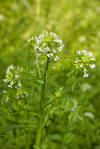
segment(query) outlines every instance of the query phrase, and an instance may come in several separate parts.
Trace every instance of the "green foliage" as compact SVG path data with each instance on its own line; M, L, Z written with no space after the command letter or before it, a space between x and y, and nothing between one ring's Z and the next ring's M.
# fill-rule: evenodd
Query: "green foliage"
M100 13L99 0L72 0L68 1L64 0L13 0L0 1L0 149L74 149L100 149L100 82L100 43ZM40 147L36 147L36 134L37 134L40 116L41 91L41 87L44 83L44 78L43 80L45 66L47 61L47 57L49 57L48 74L46 84L45 104L43 104L43 129L41 135L41 140ZM41 57L36 57L39 52L45 48L50 48L51 50L44 53L41 52ZM84 52L80 55L81 48L92 52L93 54ZM58 61L54 60L55 56L59 57ZM53 49L57 51L57 53L53 53ZM60 53L59 48L63 50ZM52 53L55 55L46 55ZM92 70L95 66L96 62L96 68ZM57 33L55 35L51 32ZM26 42L30 39L29 43ZM36 51L33 50L37 47ZM49 32L43 32L47 30ZM40 40L38 45L38 39ZM62 40L64 44L63 48ZM42 33L41 36L38 35Z

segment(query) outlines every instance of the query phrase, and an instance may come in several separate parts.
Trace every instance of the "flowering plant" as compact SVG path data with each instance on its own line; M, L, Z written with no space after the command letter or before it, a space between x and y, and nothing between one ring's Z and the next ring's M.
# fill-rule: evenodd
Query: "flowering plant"
M23 86L21 81L22 79L24 70L23 67L16 67L12 65L11 65L7 68L6 75L6 79L5 77L4 81L7 85L9 88L14 88L16 91L16 97L17 99L22 98L26 96L28 96L27 92L23 90Z
M58 56L59 54L62 50L64 46L64 44L63 44L61 39L54 33L50 32L50 33L46 31L45 32L39 35L39 37L33 37L29 40L27 41L32 44L34 51L36 57L42 60L42 65L45 61L43 60L47 57L52 59L50 60L57 61L59 60L59 56Z
M48 126L50 122L48 119L54 114L56 110L59 114L59 110L60 111L64 114L65 112L69 112L72 113L68 115L68 118L70 122L72 122L70 121L76 122L77 118L81 120L82 120L81 116L78 116L77 111L78 109L79 111L78 103L75 99L72 103L68 101L66 103L66 99L63 98L63 101L61 100L63 87L61 87L57 92L56 90L55 95L51 100L47 101L46 100L46 93L47 81L47 77L49 65L50 64L58 61L60 57L60 53L62 50L64 46L61 39L54 33L50 32L44 32L37 37L33 37L29 40L28 41L29 43L32 47L32 52L35 56L39 63L39 65L43 66L43 71L41 83L41 91L39 107L38 126L37 128L36 135L35 145L34 148L37 149L40 147L41 147L41 142L43 131L45 125ZM93 55L92 52L88 52L85 50L79 50L75 52L75 57L70 57L70 59L72 62L73 67L71 67L73 73L73 69L74 67L74 72L79 75L85 77L85 78L88 77L89 73L90 70L95 68L95 60L96 60ZM7 84L8 88L14 88L16 91L16 98L19 99L20 99L26 96L28 97L28 96L27 92L23 89L23 85L22 81L23 75L24 70L23 67L16 67L12 65L10 66L9 66L6 73L6 77L3 81ZM89 113L85 113L85 116L92 117ZM32 72L33 74L33 70L28 73ZM64 110L61 111L61 108L62 109Z
M92 53L93 52L89 52L85 50L78 50L75 55L75 57L73 63L74 66L77 71L78 72L79 72L83 73L83 77L88 77L89 75L88 71L91 69L94 69L96 67L95 62L96 60Z

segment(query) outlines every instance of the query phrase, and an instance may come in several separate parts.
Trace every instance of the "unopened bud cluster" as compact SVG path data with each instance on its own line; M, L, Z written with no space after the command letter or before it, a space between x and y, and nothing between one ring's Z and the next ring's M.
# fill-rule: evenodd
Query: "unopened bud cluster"
M78 50L76 53L74 64L74 65L76 69L77 70L81 70L83 74L83 77L88 77L89 75L88 71L91 69L94 69L96 67L95 62L96 60L92 53L93 52L89 52L85 50Z

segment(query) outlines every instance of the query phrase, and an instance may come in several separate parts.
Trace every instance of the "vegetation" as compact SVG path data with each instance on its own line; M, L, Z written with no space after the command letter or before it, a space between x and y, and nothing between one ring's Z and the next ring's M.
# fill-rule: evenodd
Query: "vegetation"
M99 48L100 40L100 18L99 20L100 12L100 4L99 0L75 0L77 1L72 0L68 1L64 0L15 0L16 1L9 0L0 1L0 32L1 30L0 39L0 149L81 149L100 149L100 99L100 87L99 83L100 77L100 52Z

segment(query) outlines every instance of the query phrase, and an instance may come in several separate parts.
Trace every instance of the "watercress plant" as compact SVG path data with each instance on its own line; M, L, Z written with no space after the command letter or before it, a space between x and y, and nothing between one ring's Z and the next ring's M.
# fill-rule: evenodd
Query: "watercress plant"
M54 33L45 31L37 37L38 36L33 37L27 41L30 46L32 51L32 53L35 58L38 65L39 79L41 79L41 90L39 106L39 111L37 119L38 124L37 128L35 141L34 148L37 149L41 149L41 147L42 137L45 129L45 125L47 125L47 120L48 122L50 116L54 113L55 109L60 111L62 108L63 114L67 111L67 112L70 111L70 115L68 117L71 122L72 118L75 122L76 121L75 116L78 114L74 111L77 109L78 104L79 103L74 100L72 109L68 111L68 106L70 102L70 101L66 103L66 101L63 97L63 104L60 98L62 95L61 91L62 93L63 88L61 87L59 91L56 92L54 97L49 102L46 97L47 95L45 94L49 91L46 90L48 77L48 71L52 63L56 63L60 60L62 49L63 51L64 45L61 39ZM89 76L89 71L90 71L96 67L95 63L95 59L92 53L85 50L77 50L74 55L70 57L72 73L72 75L80 76L86 78ZM13 65L9 66L6 72L6 77L4 81L10 89L15 88L16 100L20 100L22 98L27 97L28 99L28 93L25 91L22 83L23 73L25 71L23 67L17 67ZM85 116L89 116L92 117L89 113L85 113ZM52 111L49 111L49 107L51 107ZM55 105L59 102L59 106ZM65 58L67 62L67 57L65 57ZM83 119L80 117L79 115L79 119Z

